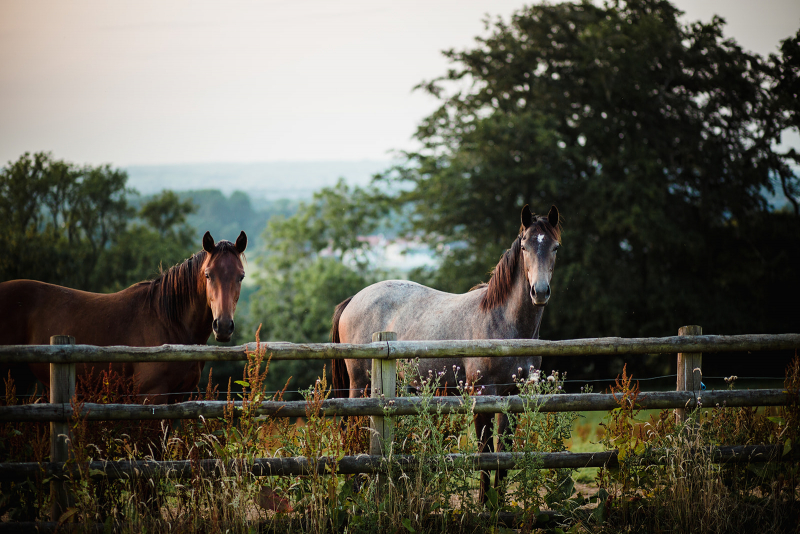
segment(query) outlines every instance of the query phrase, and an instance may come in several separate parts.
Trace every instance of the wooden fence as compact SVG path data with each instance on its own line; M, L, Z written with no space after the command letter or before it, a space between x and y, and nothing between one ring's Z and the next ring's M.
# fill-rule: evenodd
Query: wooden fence
M385 468L382 444L391 442L393 417L418 413L424 408L418 398L395 398L396 360L410 358L540 356L598 356L678 353L677 391L641 394L636 405L645 409L675 409L680 421L685 411L701 406L777 406L798 402L797 393L779 389L736 391L701 391L702 353L800 349L800 334L720 336L701 335L700 327L682 327L678 336L661 338L607 338L561 341L523 340L431 341L394 341L391 333L376 333L370 345L266 343L231 347L165 345L157 348L76 346L68 336L54 336L50 346L0 346L0 363L51 363L51 403L0 407L0 421L51 421L51 463L43 465L36 463L0 463L0 480L17 480L43 474L52 478L53 514L56 520L70 500L62 480L77 473L68 471L65 437L68 433L68 421L75 415L69 402L75 391L75 363L157 361L246 361L248 351L263 350L275 360L320 359L373 359L372 399L328 399L321 404L320 413L327 416L371 415L374 434L370 455L340 458L262 458L248 464L234 462L227 466L214 459L198 463L182 462L97 462L89 467L94 476L125 477L135 472L145 476L181 478L192 477L192 468L210 472L226 469L244 469L258 476L321 473L373 473ZM426 403L428 409L462 413L471 410L476 413L523 412L525 402L535 401L540 412L575 411L607 411L620 405L618 400L607 394L557 394L524 399L519 397L474 397L469 407L458 397L438 397ZM82 416L89 420L189 419L221 417L228 401L193 401L169 405L83 404ZM598 453L553 453L540 455L542 468L614 465L617 451ZM715 460L722 462L766 461L784 458L778 446L740 446L713 449ZM465 459L476 470L513 468L522 453L494 453L465 456L453 455L452 460ZM265 401L257 408L259 414L275 417L305 416L307 405L304 401ZM410 465L417 461L412 456L394 456L395 461ZM390 407L392 417L384 417Z

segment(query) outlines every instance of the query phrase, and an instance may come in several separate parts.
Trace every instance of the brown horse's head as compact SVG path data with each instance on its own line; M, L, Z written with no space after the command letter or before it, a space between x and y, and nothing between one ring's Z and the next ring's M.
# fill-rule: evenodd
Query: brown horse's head
M229 341L234 330L234 313L240 294L242 280L244 279L244 268L240 257L246 248L247 242L246 233L242 231L234 244L224 240L215 244L214 240L210 233L206 232L203 238L203 247L207 254L201 269L205 277L205 283L207 303L213 314L212 330L217 341Z
M548 303L551 291L550 284L556 259L556 255L560 245L559 213L557 207L552 205L547 217L533 215L526 204L521 212L521 220L522 224L520 240L523 254L525 273L531 288L530 295L534 306L543 306Z

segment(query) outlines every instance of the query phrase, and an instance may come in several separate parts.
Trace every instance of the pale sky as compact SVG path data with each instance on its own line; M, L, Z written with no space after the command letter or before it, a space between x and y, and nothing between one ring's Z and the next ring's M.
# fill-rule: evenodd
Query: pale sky
M411 137L420 121L438 105L434 98L411 90L419 82L443 74L449 66L440 50L470 47L475 36L484 34L482 19L486 13L506 19L523 5L521 1L425 0L292 0L251 2L157 1L129 1L1 0L0 5L0 166L28 151L52 151L55 157L78 163L126 165L178 163L388 159L392 150L415 148ZM673 3L686 12L686 20L708 20L716 13L727 19L726 35L733 37L746 49L763 54L777 51L779 41L794 34L800 26L800 0L678 0Z

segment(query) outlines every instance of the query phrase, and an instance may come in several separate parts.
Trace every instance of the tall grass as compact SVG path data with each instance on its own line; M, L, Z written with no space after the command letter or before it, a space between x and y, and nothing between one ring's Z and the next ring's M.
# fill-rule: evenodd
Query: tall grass
M412 532L468 532L499 531L508 517L513 517L512 526L525 533L541 526L545 511L558 511L563 522L547 527L582 532L701 532L792 531L798 524L798 462L776 462L759 465L720 465L712 462L710 445L771 443L785 445L788 454L796 447L800 425L797 405L770 410L716 406L693 412L684 425L676 425L671 411L652 414L645 421L636 405L639 387L624 371L613 390L621 405L607 415L598 434L602 447L619 450L620 467L599 469L595 490L584 496L574 496L573 470L544 470L535 453L566 451L577 413L541 413L535 396L559 393L564 376L534 374L518 383L525 410L519 414L505 413L517 428L505 449L523 453L523 458L498 487L487 492L487 503L478 502L478 477L469 459L479 448L472 409L461 415L434 410L395 418L395 431L381 473L346 476L316 469L318 459L359 455L369 451L369 417L333 418L321 416L321 403L331 395L326 372L303 395L308 404L304 419L258 416L257 408L266 398L264 382L269 370L269 357L260 345L248 357L238 394L227 384L225 417L178 422L89 422L81 415L84 402L136 402L137 389L109 372L77 384L80 397L71 429L71 463L77 474L69 481L76 500L60 520L85 525L105 524L105 529L123 532ZM215 473L195 468L191 479L179 479L174 472L157 477L144 473L109 481L88 470L89 461L98 460L191 460L196 468L201 460L218 459ZM3 482L0 515L3 520L48 520L49 502L48 480L40 477L20 483ZM2 425L2 461L48 461L48 430L46 424ZM249 468L256 458L306 457L313 464L309 475L258 478ZM429 408L457 368L421 378L414 393ZM415 362L401 363L398 395L409 395L411 378L417 375ZM481 383L457 384L461 401L468 409L481 391ZM800 389L800 371L796 360L787 375L786 389L796 392ZM5 404L18 404L12 381L6 380ZM194 397L211 401L221 396L212 386ZM394 417L390 406L383 415ZM281 391L270 398L282 400Z
M800 527L800 475L796 453L800 428L800 411L796 402L789 406L765 409L716 406L698 409L689 415L685 423L677 425L672 411L664 411L643 423L636 421L640 411L635 406L635 399L642 393L624 371L622 377L612 389L619 397L621 405L607 416L603 445L619 450L620 468L601 470L598 479L602 500L594 514L595 530L609 532L733 533L742 532L797 532ZM786 460L794 456L794 460L744 464L739 463L723 464L713 462L712 448L716 446L770 444L781 446ZM796 397L800 387L800 366L796 357L787 370L785 388ZM736 379L732 377L729 381L731 388Z

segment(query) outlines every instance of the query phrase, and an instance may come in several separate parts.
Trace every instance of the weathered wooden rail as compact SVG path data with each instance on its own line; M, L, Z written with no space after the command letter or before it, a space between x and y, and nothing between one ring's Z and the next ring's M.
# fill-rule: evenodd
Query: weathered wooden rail
M156 361L182 362L205 361L242 361L247 359L246 351L254 351L259 347L271 355L272 360L364 359L395 359L457 357L557 356L561 357L590 356L594 357L628 355L750 351L794 350L800 347L800 334L781 334L777 335L748 335L720 336L706 335L653 338L592 338L560 341L530 340L410 341L384 341L367 344L298 344L281 342L255 343L229 347L206 346L166 345L155 347L132 347L120 346L100 347L88 345L16 345L0 346L0 363L88 363Z
M425 409L451 413L473 413L521 412L534 405L539 412L610 410L619 406L619 400L610 394L563 394L526 397L440 397L423 401L413 397L395 398L396 359L451 357L600 356L678 353L678 391L642 393L636 405L645 409L676 409L680 421L686 411L702 406L777 406L798 402L797 393L784 390L701 391L702 352L787 350L800 348L800 334L720 336L701 335L701 327L682 327L678 336L661 338L605 338L562 341L524 340L431 341L393 341L392 333L377 333L370 345L333 344L253 343L236 347L187 346L167 345L149 348L129 347L101 347L67 344L44 346L0 346L0 363L51 363L51 404L0 407L0 421L51 421L52 462L44 464L0 463L0 480L14 480L35 476L50 476L54 499L53 518L69 504L62 480L77 473L69 471L63 439L67 432L65 423L79 415L89 420L191 419L202 417L222 417L230 403L223 401L193 401L170 405L83 404L81 414L76 414L68 400L74 392L74 368L76 363L155 361L247 361L249 351L263 350L275 360L322 359L373 359L372 399L329 399L316 406L324 416L371 416L375 436L370 455L340 458L262 458L249 463L209 460L193 465L189 462L93 462L86 471L111 478L142 476L186 478L196 469L212 472L241 469L258 476L318 473L375 473L387 468L383 444L391 442L393 416L416 414ZM554 453L537 455L543 468L613 465L617 460L615 450L601 453ZM784 456L777 446L741 446L712 449L714 461L727 462L785 460L795 458ZM442 461L463 463L477 470L513 468L523 453L494 453L465 456L452 454ZM278 417L306 416L307 402L264 401L255 408L259 415ZM392 460L410 466L425 459L394 455ZM64 339L52 343L67 343Z
M257 458L251 462L210 460L188 461L93 461L79 469L75 464L30 462L14 464L0 464L0 480L20 480L42 476L56 480L79 479L86 473L91 473L90 478L121 479L125 478L188 479L199 473L216 475L249 474L256 476L287 476L336 473L341 474L379 473L388 469L387 457L380 455L360 455L337 458L327 457L315 458L295 457ZM527 456L533 457L542 468L618 467L618 452L613 450L587 453L533 453L511 452L473 454L450 454L434 458L420 458L413 455L394 455L391 459L393 465L412 469L422 461L432 468L451 469L456 466L465 466L473 470L513 469L519 461ZM714 462L721 463L761 462L790 459L782 456L783 448L780 444L718 447L707 449ZM666 451L657 451L641 465L657 465L666 463Z
M416 397L399 397L392 399L369 398L347 399L340 398L321 401L318 414L324 416L382 416L389 412L392 416L415 415L427 408L445 413L494 413L502 412L519 413L524 412L526 403L542 412L587 411L607 411L619 406L619 400L611 394L563 394L526 397L514 396L505 397L493 396L471 397L466 405L462 397L435 397L424 401ZM108 420L143 420L188 419L223 417L229 403L225 401L189 401L170 405L144 405L83 403L81 414L76 414L71 404L36 404L0 407L0 421L26 422L43 421L69 421L77 415L89 421ZM692 392L684 391L642 393L637 400L637 406L643 409L661 409L709 407L778 406L790 404L795 397L785 390L759 389L760 390L704 391L697 399ZM305 417L309 404L304 401L263 401L252 410L258 415L273 417ZM242 407L242 401L230 402L234 407Z

